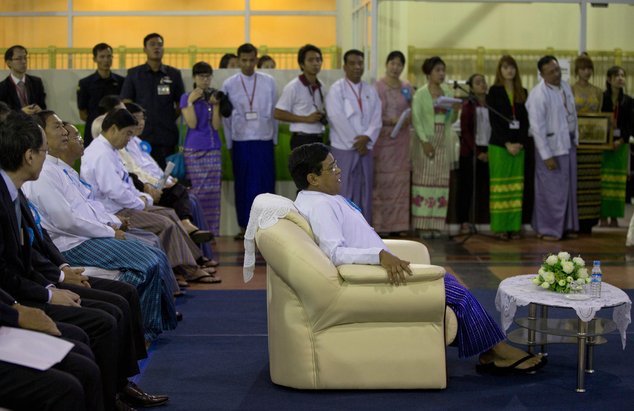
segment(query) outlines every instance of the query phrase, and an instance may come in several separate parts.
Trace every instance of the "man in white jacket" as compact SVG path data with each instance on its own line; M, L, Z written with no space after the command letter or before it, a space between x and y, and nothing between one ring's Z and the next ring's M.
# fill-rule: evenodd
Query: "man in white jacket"
M346 77L335 82L331 87L326 98L326 103L329 115L331 148L341 170L342 178L340 195L358 204L366 220L371 224L372 212L373 165L372 147L378 138L382 124L382 103L375 88L361 80L364 70L364 54L357 50L350 50L344 54L344 69Z
M577 238L575 231L579 230L577 206L577 168L576 149L579 139L577 119L574 96L569 85L561 79L561 69L556 58L552 56L545 56L539 60L538 66L542 80L530 93L526 105L529 114L530 130L534 138L536 150L535 163L535 200L532 221L533 228L538 234L538 238L548 241L557 241L563 238Z

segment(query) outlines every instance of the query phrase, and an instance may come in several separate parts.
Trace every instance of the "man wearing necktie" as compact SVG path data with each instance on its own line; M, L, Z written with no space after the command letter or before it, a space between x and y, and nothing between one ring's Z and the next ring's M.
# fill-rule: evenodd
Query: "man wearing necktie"
M21 46L17 45L9 48L5 53L5 62L12 72L4 81L0 82L0 100L6 103L12 110L16 111L20 110L30 115L46 109L45 97L46 97L42 80L38 77L27 75L26 71L28 67L28 54L26 49Z

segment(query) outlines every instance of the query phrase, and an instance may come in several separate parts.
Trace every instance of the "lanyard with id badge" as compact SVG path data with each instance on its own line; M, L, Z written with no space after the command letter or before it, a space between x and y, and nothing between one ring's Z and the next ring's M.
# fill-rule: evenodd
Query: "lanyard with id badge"
M509 97L512 108L512 116L513 120L509 124L509 129L516 130L520 129L520 124L519 120L516 120L516 112L515 105L514 92L510 93L509 95L507 91L507 94Z
M258 121L258 116L257 112L253 111L253 103L255 95L255 92L257 84L257 74L254 74L254 84L252 93L250 99L242 76L240 76L241 81L246 95L249 102L250 108L249 112L245 112L245 117L246 121Z
M619 101L617 100L614 111L614 123L616 127L618 127L619 106ZM616 138L620 138L621 136L621 131L619 128L614 128L613 131L613 137Z
M170 85L165 83L171 83L171 80L167 77L163 77L160 82L160 83L157 87L157 92L159 96L166 95L170 95Z

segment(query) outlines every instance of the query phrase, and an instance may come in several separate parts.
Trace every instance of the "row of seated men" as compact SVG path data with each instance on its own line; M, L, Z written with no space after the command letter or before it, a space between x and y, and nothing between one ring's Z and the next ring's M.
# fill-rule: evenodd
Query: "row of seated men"
M12 409L117 410L160 405L168 401L168 397L148 395L126 379L139 373L137 361L147 357L147 344L178 324L173 297L180 292L173 270L191 280L216 282L214 261L204 255L196 243L210 240L208 234L192 225L198 236L190 236L182 221L190 218L184 205L191 200L175 180L168 186L171 208L153 206L155 198L161 204L160 193L147 194L137 190L118 153L139 130L137 118L124 108L107 114L102 124L103 132L86 153L82 162L81 178L72 166L84 153L81 137L72 125L65 123L51 111L42 111L32 116L19 112L9 113L0 126L0 193L0 325L24 328L59 336L74 342L74 347L61 363L44 372L0 361L0 406ZM87 277L79 267L97 267L118 272L118 281Z

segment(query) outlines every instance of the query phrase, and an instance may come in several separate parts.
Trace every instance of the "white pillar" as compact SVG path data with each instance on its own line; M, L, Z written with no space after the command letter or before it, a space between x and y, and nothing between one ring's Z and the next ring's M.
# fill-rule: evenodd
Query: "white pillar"
M580 55L583 52L587 51L587 0L581 0L579 4L580 8L580 14L579 37L579 49L578 51Z
M379 4L378 6L379 0L371 0L371 27L370 38L371 44L370 63L371 67L370 76L370 83L375 83L378 79L378 46L379 42L378 37L378 27L379 23L378 18Z

